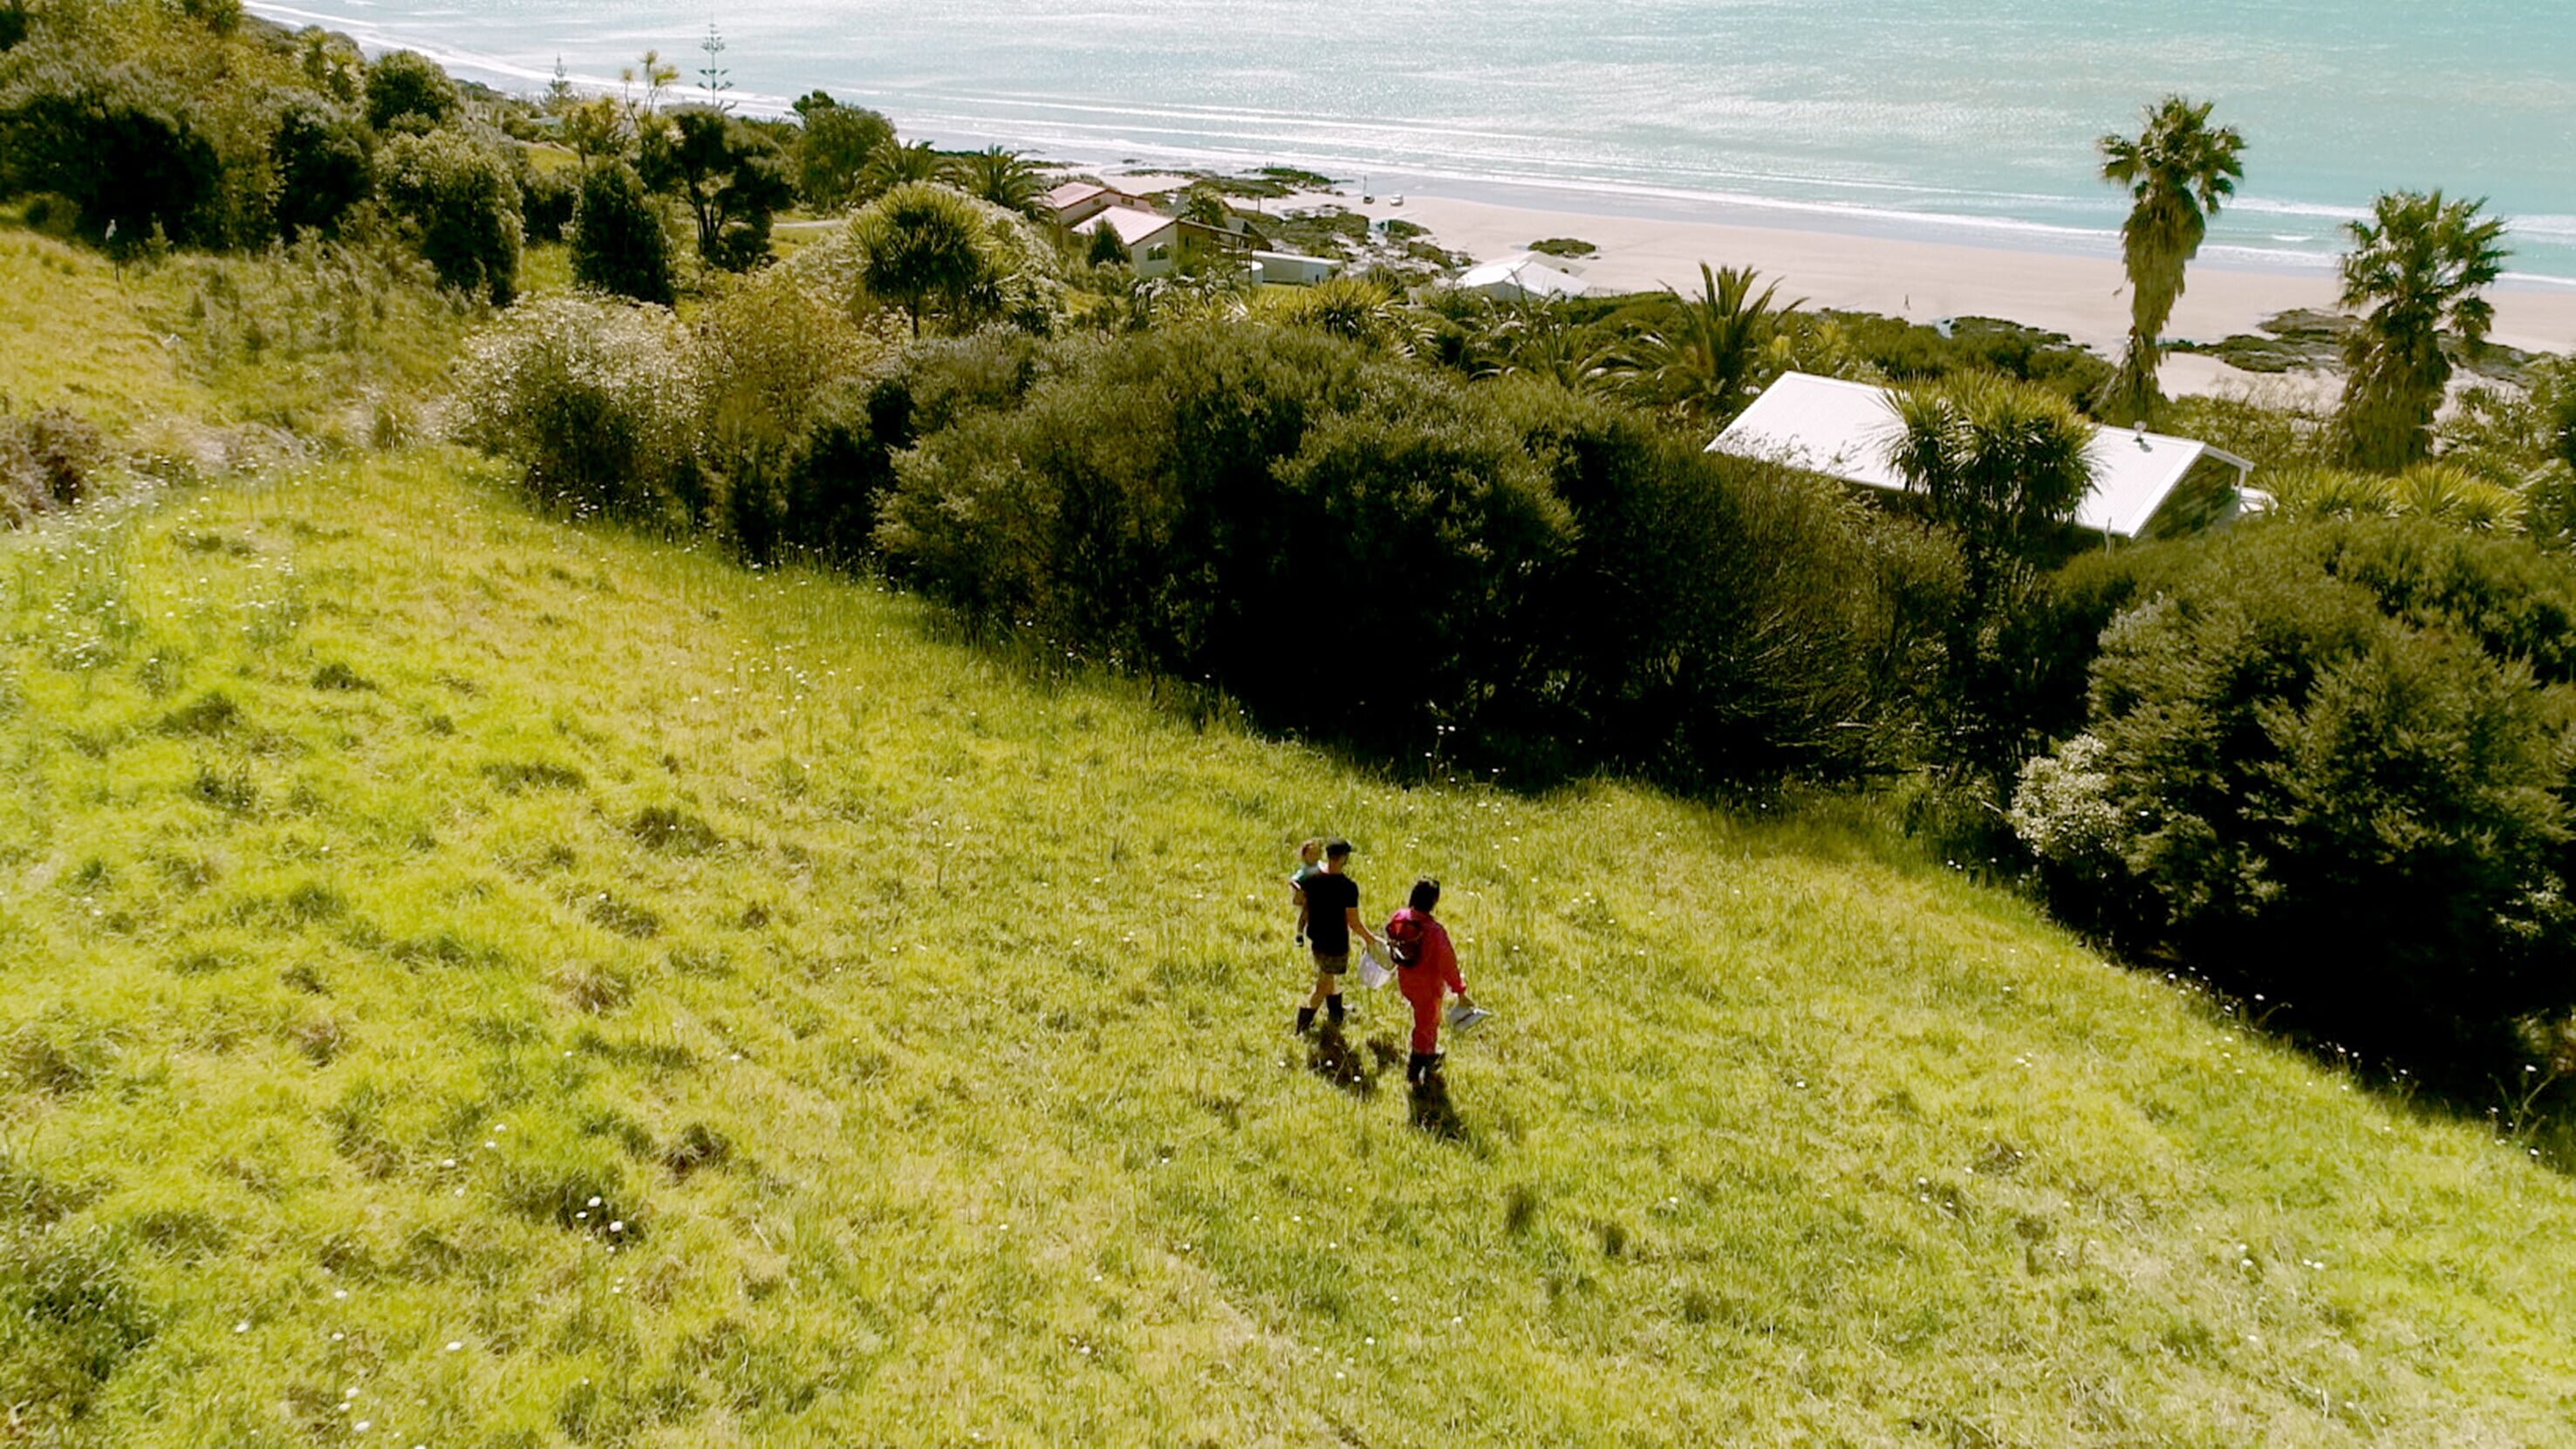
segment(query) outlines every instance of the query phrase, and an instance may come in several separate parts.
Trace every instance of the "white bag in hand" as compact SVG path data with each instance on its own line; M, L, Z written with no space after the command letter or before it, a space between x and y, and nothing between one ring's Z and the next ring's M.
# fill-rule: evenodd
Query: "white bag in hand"
M1362 987L1373 990L1384 986L1394 976L1391 968L1379 957L1374 948L1363 947L1357 973Z

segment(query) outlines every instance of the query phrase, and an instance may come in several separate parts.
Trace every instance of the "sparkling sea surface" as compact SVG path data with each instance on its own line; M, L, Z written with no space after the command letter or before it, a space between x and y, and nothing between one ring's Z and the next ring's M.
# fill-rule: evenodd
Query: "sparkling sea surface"
M2111 251L2125 198L2095 178L2094 137L2135 125L2141 105L2172 90L2207 100L2248 138L2246 181L2203 256L2242 264L2323 267L2344 245L2340 226L2383 190L2412 187L2480 197L2512 221L2513 273L2532 285L2576 285L2576 0L2053 0L1546 0L1370 0L1105 0L1049 5L992 0L762 0L715 9L647 0L251 1L255 14L350 32L372 50L406 45L502 88L534 92L561 61L575 80L613 86L618 68L655 46L695 84L710 21L720 27L734 101L760 112L814 87L888 112L908 136L951 145L1005 143L1076 163L1298 164L1373 186L1513 200L1512 185L1538 183L1547 204L2067 250Z

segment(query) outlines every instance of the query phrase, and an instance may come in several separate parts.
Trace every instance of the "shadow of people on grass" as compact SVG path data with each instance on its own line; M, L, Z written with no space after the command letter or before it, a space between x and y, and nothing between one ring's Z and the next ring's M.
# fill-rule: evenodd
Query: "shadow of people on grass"
M1466 1127L1455 1106L1446 1078L1435 1070L1410 1088L1410 1119L1413 1126L1442 1141L1460 1141L1466 1137Z
M1373 1098L1378 1088L1378 1081L1393 1057L1400 1055L1394 1048L1380 1041L1365 1042L1366 1054L1346 1036L1342 1022L1323 1022L1308 1050L1307 1069L1360 1099Z

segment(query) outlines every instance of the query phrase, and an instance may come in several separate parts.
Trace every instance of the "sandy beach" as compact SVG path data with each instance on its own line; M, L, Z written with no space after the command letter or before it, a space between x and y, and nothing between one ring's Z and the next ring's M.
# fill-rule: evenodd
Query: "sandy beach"
M1356 195L1328 198L1377 218L1400 217L1429 228L1441 245L1484 259L1519 250L1541 237L1575 237L1595 244L1599 253L1576 263L1587 281L1615 290L1697 286L1697 264L1750 265L1780 280L1782 298L1805 298L1811 305L1867 310L1925 322L1968 314L1996 317L2060 331L2107 354L2116 351L2127 330L2126 282L2117 259L1721 222L1584 212L1410 193L1397 205L1384 195L1364 206ZM2333 308L2336 284L2327 272L2230 268L2205 261L2195 264L2167 335L2205 342L2252 330L2265 317L2290 308ZM2489 293L2496 310L2495 342L2531 350L2561 352L2576 349L2576 287L2504 286ZM2299 385L2301 379L2260 378L2199 356L2173 356L2164 378L2171 391L2205 391L2238 384Z

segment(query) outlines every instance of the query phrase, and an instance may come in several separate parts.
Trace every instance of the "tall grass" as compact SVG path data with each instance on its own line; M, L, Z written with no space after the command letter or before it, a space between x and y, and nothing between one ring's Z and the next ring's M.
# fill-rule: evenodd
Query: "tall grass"
M478 310L437 289L424 264L386 249L310 242L253 255L176 254L117 263L94 251L45 236L0 213L0 333L14 344L0 351L0 392L24 407L65 407L106 431L151 472L164 476L275 462L279 457L408 443L433 430L422 406L434 397Z
M2021 905L1917 858L1855 807L1737 816L1602 784L1531 798L1460 782L1403 789L1228 725L1156 712L1139 685L1041 674L953 644L908 600L796 569L750 575L711 557L536 521L476 464L432 453L37 529L0 560L0 1390L25 1438L106 1444L1649 1443L2392 1445L2554 1442L2576 1394L2576 1188L2489 1135L2365 1095L2157 979L2106 968ZM1500 1019L1453 1047L1448 1094L1415 1100L1392 1070L1401 1013L1372 997L1337 1044L1289 1037L1304 984L1280 885L1295 838L1347 832L1373 910L1418 872L1438 875L1471 984Z

